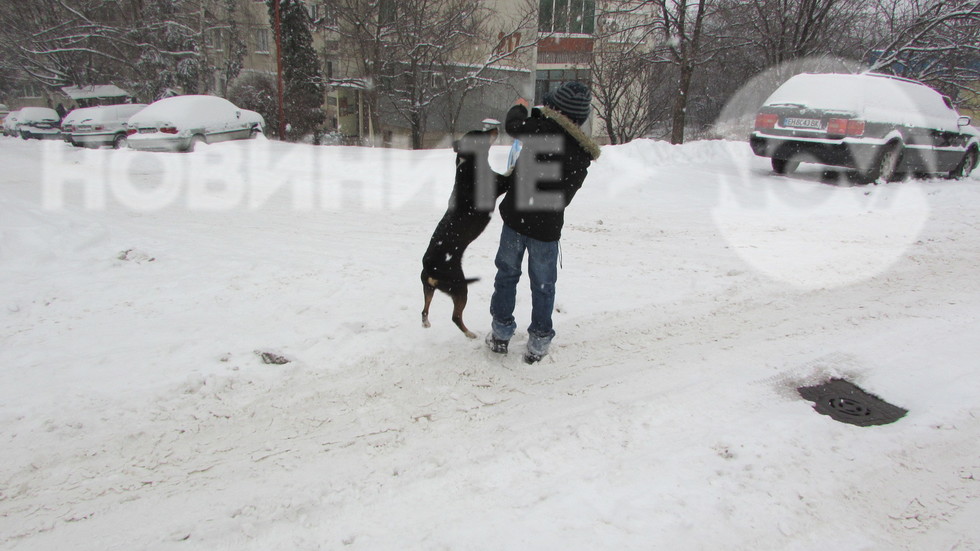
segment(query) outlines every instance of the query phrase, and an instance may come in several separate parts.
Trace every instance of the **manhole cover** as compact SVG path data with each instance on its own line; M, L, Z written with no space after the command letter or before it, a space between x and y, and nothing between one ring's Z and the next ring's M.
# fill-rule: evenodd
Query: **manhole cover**
M836 378L817 386L801 387L797 389L803 398L814 403L814 409L819 413L829 416L837 421L862 426L880 425L895 422L906 414L907 410L888 403L875 396L868 393L846 380Z

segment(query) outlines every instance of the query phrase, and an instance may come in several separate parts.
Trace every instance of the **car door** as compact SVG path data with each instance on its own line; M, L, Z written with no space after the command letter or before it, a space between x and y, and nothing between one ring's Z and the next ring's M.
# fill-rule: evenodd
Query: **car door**
M228 141L234 138L234 134L236 130L236 109L234 105L226 101L221 101L220 110L215 111L220 114L220 120L215 120L214 132L209 139L210 142Z
M922 85L916 85L928 91L919 100L919 106L929 127L920 129L923 139L919 168L925 172L948 172L958 165L964 155L967 142L961 135L962 128L959 122L959 116L956 112L950 99Z

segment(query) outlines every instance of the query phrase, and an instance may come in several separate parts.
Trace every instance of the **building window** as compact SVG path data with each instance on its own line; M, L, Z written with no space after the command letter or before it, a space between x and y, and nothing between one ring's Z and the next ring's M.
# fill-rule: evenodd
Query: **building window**
M380 0L379 11L379 23L386 26L394 24L398 16L398 5L395 0Z
M322 6L322 13L323 23L325 26L334 28L338 26L339 16L339 9L338 0L326 0Z
M577 81L590 86L591 74L590 69L561 69L557 70L540 70L536 71L535 93L535 104L540 106L546 93L556 88L564 82Z
M320 28L337 28L339 16L337 0L324 0L319 2L307 4L307 10L310 16L313 26Z
M206 41L206 45L210 47L213 51L223 51L222 29L210 29L205 36Z
M593 34L595 22L595 0L540 0L539 9L539 31L547 33Z
M258 53L270 53L269 42L269 30L260 28L254 30L255 50Z

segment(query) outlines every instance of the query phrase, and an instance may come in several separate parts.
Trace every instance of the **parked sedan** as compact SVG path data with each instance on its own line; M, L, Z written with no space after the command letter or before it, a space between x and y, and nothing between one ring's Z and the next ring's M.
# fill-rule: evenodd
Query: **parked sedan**
M60 123L61 118L54 109L39 107L25 107L20 110L17 117L17 128L16 132L24 139L61 139Z
M79 147L98 147L107 145L117 149L125 146L127 140L126 131L126 124L129 119L147 106L144 104L121 104L75 109L68 114L62 123L62 133L66 142Z
M758 113L749 143L756 155L770 157L773 171L779 174L791 173L803 161L856 169L864 181L894 180L905 174L945 174L953 178L964 178L976 167L980 158L980 132L970 125L970 118L958 116L949 99L921 83L897 77L867 73L863 74L800 74L789 79L768 98Z
M15 110L8 113L3 120L2 132L4 136L18 136L17 129L18 124L19 110Z
M264 124L261 115L252 111L241 109L225 99L213 96L191 95L166 98L151 104L127 121L128 146L133 149L156 151L192 151L197 143L209 143L238 139L248 139L260 133Z

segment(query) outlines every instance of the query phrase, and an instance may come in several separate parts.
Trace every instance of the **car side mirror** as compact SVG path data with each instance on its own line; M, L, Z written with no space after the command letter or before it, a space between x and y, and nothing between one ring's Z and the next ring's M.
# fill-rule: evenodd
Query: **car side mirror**
M958 120L958 126L963 127L968 126L970 125L972 121L970 117L968 116L960 116Z
M236 111L236 118L241 118L241 111Z

